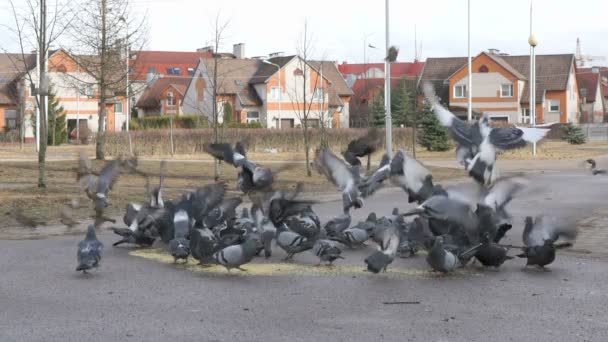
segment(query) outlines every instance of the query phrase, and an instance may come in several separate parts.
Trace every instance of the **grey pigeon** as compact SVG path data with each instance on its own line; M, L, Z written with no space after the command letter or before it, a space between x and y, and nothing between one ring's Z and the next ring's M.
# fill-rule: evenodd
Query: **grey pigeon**
M362 179L358 187L361 193L362 198L369 197L382 187L385 180L389 179L391 176L391 161L388 154L384 154L377 169L369 176Z
M358 185L360 180L359 170L359 166L349 166L342 160L338 158L328 149L323 148L316 151L314 165L318 172L326 177L331 182L342 192L343 208L345 210L352 208L360 208L363 203L359 195Z
M448 249L446 245L444 245L444 239L447 237L439 236L435 238L433 246L428 252L426 260L434 271L443 273L447 273L465 265L468 260L473 257L473 256L482 245L478 244L472 247L466 249L462 248L458 252L453 248Z
M432 175L428 169L423 166L420 162L409 156L404 150L399 150L395 155L391 161L390 170L391 168L391 182L401 188L408 193L408 200L410 203L415 202L421 203L433 195L435 187L433 183Z
M204 219L212 209L216 208L223 200L226 192L226 185L223 183L212 183L196 189L194 192L185 194L183 199L192 201L192 215L195 221L202 225Z
M173 223L174 229L174 237L169 243L169 248L170 252L174 259L174 263L181 259L187 261L188 257L190 253L190 241L188 240L188 236L190 228L190 219L188 214L186 210L181 209L174 213Z
M353 248L364 245L364 243L370 238L368 231L364 229L356 227L353 227L346 229L336 236L331 236L328 238L334 241L337 241L349 247L349 248Z
M128 203L125 209L125 213L123 217L123 221L125 225L130 226L137 216L138 212L142 209L142 205L137 203Z
M337 244L332 241L325 239L319 239L315 241L312 249L313 253L320 259L320 263L325 262L329 262L329 265L333 265L333 262L337 259L344 259L341 255L341 251Z
M379 220L384 227L374 232L374 238L376 242L378 242L380 250L375 252L366 258L364 261L367 265L368 271L375 273L386 270L389 264L391 264L395 257L400 243L400 235L397 228L393 223L385 219Z
M527 258L526 266L530 266L535 265L543 269L555 260L556 250L572 246L572 240L576 239L577 234L576 225L567 221L548 218L549 217L537 216L534 220L529 215L525 220L525 225L523 233L523 241L526 246L522 249L522 253L516 256L523 258ZM556 243L560 237L571 241L561 243Z
M350 226L351 222L351 216L347 210L341 215L333 218L326 222L324 228L328 236L338 236L346 229Z
M466 162L468 174L481 184L490 185L497 177L495 165L497 152L526 146L527 142L534 143L542 139L547 133L549 129L518 127L495 128L489 127L489 117L484 114L476 124L471 125L463 121L439 104L431 85L427 83L424 87L425 96L432 106L435 114L442 125L448 128L453 138L460 146L456 149L460 155L473 155L474 157ZM470 152L462 152L468 149Z
M252 236L246 239L242 244L229 246L220 250L213 255L213 259L219 264L225 267L229 272L232 268L236 268L242 271L247 271L240 267L253 259L257 252L258 241Z
M493 242L490 238L489 234L486 234L482 239L482 244L479 248L475 254L475 258L484 266L489 267L493 267L497 268L503 264L507 260L513 259L514 258L508 255L508 249Z
M276 233L276 228L272 222L265 216L262 209L258 206L254 205L251 210L254 220L257 231L261 233L261 240L263 247L265 257L268 258L272 255L272 241L275 237Z
M312 249L315 241L314 240L310 240L303 236L294 232L288 230L286 225L284 223L277 226L276 241L278 246L286 252L287 254L285 261L292 259L294 255L308 250Z
M218 227L226 227L232 222L233 224L236 219L236 208L242 203L242 199L237 197L238 198L233 198L225 199L216 207L211 210L205 217L203 221L204 226L208 228L213 230Z
M271 170L247 159L244 144L243 142L238 142L233 149L228 143L211 143L204 146L205 151L217 159L225 161L235 167L240 167L239 180L239 188L245 193L249 193L253 191L270 191L274 180L274 176Z
M98 267L100 263L102 256L103 248L103 244L97 239L94 225L89 225L87 231L86 235L84 240L80 241L78 245L77 260L78 265L75 271L82 271L83 273L87 273L87 271Z

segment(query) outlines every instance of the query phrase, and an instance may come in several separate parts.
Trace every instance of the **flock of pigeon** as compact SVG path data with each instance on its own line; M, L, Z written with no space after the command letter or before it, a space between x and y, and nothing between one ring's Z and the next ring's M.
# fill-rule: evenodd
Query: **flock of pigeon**
M377 169L367 176L362 175L360 159L374 153L382 143L378 134L372 130L366 135L350 142L341 160L328 148L317 149L313 165L316 170L334 184L342 195L342 213L323 224L312 208L316 201L303 198L301 183L292 190L275 190L276 173L247 158L246 144L240 141L233 146L226 143L206 144L205 151L215 158L231 165L237 170L237 188L243 195L229 197L225 183L212 183L182 194L180 199L168 200L163 199L163 185L166 172L165 164L161 163L160 181L144 204L128 203L123 219L126 228L111 228L121 238L113 245L130 244L138 246L150 246L160 239L176 262L193 257L203 266L218 264L230 270L236 268L244 271L243 266L259 256L270 258L276 248L283 249L287 261L300 253L310 251L319 258L319 263L331 264L342 257L342 248L359 248L373 242L378 248L363 260L368 270L374 273L385 271L396 257L412 257L425 250L427 263L433 271L446 273L465 266L476 259L483 266L498 267L515 256L528 259L526 265L543 269L554 261L557 249L571 246L576 234L576 227L542 216L525 218L522 246L505 245L500 242L514 224L506 206L527 183L524 177L499 177L495 163L497 154L504 150L523 147L528 142L538 142L548 130L535 128L492 128L485 116L471 124L459 119L438 103L430 87L425 87L425 94L441 124L447 127L457 145L456 156L472 179L469 183L446 186L434 183L432 174L425 166L402 150L384 155ZM110 205L109 193L121 172L138 172L136 160L111 160L97 175L92 172L87 159L81 156L78 177L83 189L95 205L95 224L89 226L85 239L78 244L78 271L86 272L98 266L102 255L103 245L96 237L94 228L111 219L104 216L104 210ZM414 209L400 213L396 207L390 216L378 217L372 212L365 220L351 225L351 210L362 208L388 181L404 190L408 203L418 203ZM240 209L245 195L251 200L251 206ZM509 255L510 249L520 249L519 254Z

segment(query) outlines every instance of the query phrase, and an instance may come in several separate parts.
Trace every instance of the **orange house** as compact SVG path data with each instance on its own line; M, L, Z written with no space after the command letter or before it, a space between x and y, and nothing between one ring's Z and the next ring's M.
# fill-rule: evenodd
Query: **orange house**
M488 52L483 52L472 59L472 108L475 113L487 114L492 120L513 123L530 123L529 98L529 56L512 56L500 53L495 49ZM536 123L579 122L580 118L579 96L574 55L566 54L563 55L536 55L537 84L536 95ZM468 104L468 66L466 57L454 58L429 58L425 64L421 79L422 82L431 82L434 86L437 94L454 112L466 115Z

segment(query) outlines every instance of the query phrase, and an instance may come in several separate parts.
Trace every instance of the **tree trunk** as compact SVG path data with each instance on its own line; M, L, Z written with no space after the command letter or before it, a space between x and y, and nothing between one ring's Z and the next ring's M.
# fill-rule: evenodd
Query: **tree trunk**
M310 150L310 144L308 134L308 126L306 122L303 126L304 128L304 134L305 150L306 166L307 176L310 177L312 176L310 165L310 158L309 154Z
M105 134L105 127L104 123L106 115L106 103L105 96L102 95L100 101L98 115L98 130L96 136L96 160L104 160L105 158L104 150Z

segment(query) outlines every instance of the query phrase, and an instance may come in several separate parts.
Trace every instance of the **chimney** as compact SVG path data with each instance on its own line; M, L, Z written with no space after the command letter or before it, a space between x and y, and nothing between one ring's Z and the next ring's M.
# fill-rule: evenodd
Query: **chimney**
M592 67L592 73L597 74L599 73L599 68L597 67Z
M237 59L244 59L245 57L245 44L243 43L233 44L233 54L236 58Z
M498 55L500 54L500 50L495 48L490 48L489 50L488 48L488 53L494 55Z

